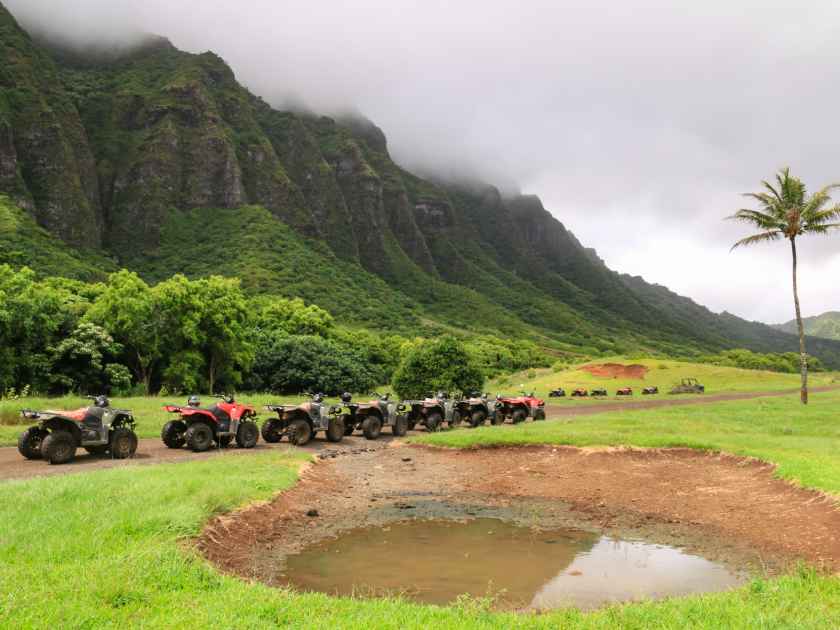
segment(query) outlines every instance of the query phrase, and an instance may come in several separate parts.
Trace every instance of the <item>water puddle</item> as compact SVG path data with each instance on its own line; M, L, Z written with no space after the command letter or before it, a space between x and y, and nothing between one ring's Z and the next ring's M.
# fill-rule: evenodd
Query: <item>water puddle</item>
M742 583L743 577L720 565L671 547L634 541L623 541L574 530L536 531L495 519L481 518L464 522L437 520L417 520L349 531L338 539L319 543L289 557L280 580L303 591L319 591L334 595L379 596L396 593L421 603L451 604L462 592L474 597L495 596L498 607L544 609L570 605L589 609L613 602L724 590Z

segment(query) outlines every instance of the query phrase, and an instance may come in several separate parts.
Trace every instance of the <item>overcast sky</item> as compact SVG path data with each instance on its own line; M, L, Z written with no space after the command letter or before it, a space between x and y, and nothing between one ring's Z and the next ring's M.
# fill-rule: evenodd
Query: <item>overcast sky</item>
M117 41L141 30L167 36L182 49L198 52L211 49L225 58L248 87L277 105L293 100L325 112L357 108L385 130L395 159L409 168L471 174L541 196L547 208L588 246L595 247L610 267L665 285L714 309L768 322L792 319L789 247L784 242L729 253L729 246L749 229L721 219L746 203L739 193L757 189L761 180L787 164L813 188L840 179L840 144L837 133L840 90L840 2L797 3L724 1L655 3L630 0L572 2L527 0L406 1L244 0L3 0L27 27L38 23L53 31L79 38ZM840 232L832 238L806 239L801 246L801 297L805 315L840 308Z

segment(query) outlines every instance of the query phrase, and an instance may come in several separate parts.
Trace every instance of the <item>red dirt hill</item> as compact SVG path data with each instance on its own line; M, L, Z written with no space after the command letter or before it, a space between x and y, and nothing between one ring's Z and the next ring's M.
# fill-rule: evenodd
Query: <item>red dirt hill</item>
M643 380L649 368L643 365L638 364L626 365L614 363L606 363L604 364L591 364L583 366L580 369L589 373L594 376L608 377L613 378L622 378Z

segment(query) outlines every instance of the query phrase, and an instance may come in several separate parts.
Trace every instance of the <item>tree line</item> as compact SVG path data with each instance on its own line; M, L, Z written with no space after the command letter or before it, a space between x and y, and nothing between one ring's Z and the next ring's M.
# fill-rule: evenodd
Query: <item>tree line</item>
M120 395L161 392L215 392L239 390L290 393L318 390L331 395L347 390L361 393L393 380L399 394L412 397L431 389L479 389L486 378L505 372L547 364L546 357L533 342L477 335L465 339L446 336L434 339L414 338L342 326L325 310L297 299L245 294L238 279L215 276L191 279L179 274L152 286L135 273L124 270L110 275L106 282L92 284L58 277L38 278L33 271L0 265L0 393L25 387L34 392L49 394L109 392Z

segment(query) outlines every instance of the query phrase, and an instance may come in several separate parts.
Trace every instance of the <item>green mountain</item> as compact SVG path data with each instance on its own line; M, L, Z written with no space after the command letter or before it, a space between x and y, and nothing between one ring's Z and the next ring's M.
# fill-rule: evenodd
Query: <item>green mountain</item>
M431 334L441 330L529 338L555 354L654 351L683 354L734 347L787 352L798 349L797 338L762 324L716 314L669 290L611 271L533 196L506 197L487 183L449 184L416 177L392 161L384 133L371 122L358 117L339 120L309 113L276 110L240 85L224 61L212 53L197 55L181 52L164 39L152 38L125 53L74 52L32 39L0 4L0 191L12 216L41 242L40 248L63 252L80 263L47 265L33 248L24 248L10 261L34 266L41 273L91 278L89 267L103 272L124 265L154 281L180 271L195 276L217 273L240 276L248 290L301 297L327 309L345 323L412 334ZM828 365L840 366L840 343L826 341L813 350Z
M834 311L830 311L817 316L803 318L803 323L806 335L809 337L836 340L840 341L840 312ZM779 330L791 334L798 334L796 319L782 324L778 324L773 327ZM809 344L816 340L809 339Z

